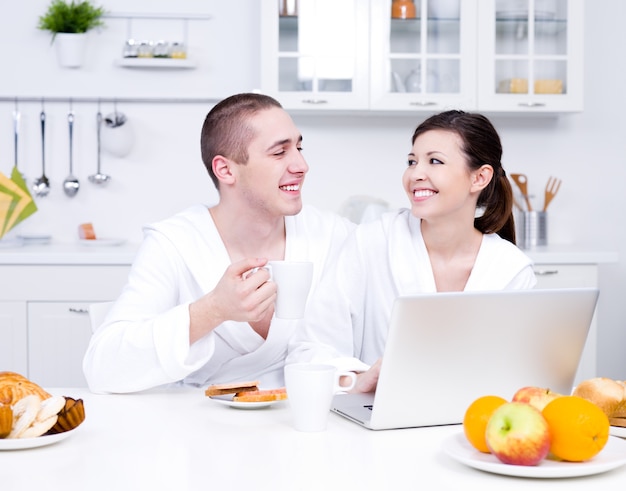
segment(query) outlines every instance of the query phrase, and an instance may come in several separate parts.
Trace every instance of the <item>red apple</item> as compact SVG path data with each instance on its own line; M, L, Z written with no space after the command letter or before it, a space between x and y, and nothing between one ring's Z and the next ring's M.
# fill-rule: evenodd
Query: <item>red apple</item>
M549 390L551 389L532 386L520 388L515 394L512 399L512 402L522 402L530 404L540 411L551 401L563 395Z
M486 443L492 454L496 456L501 462L508 464L531 466L536 465L546 457L550 449L551 438L548 424L540 411L530 404L519 402L508 402L496 408L488 422L485 435Z

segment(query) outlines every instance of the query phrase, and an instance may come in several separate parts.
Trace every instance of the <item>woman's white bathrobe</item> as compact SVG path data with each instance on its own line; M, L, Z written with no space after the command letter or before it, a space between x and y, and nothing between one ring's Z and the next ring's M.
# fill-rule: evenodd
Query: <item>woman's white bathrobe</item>
M263 339L245 322L228 321L189 347L189 304L213 289L231 263L228 253L206 206L196 205L175 216L144 228L144 239L132 266L126 286L106 317L104 322L93 335L83 362L83 367L90 389L95 392L131 392L168 384L199 386L215 383L259 379L262 387L279 387L283 385L283 369L289 337L302 321L273 318L267 339ZM307 260L315 262L311 295L319 281L321 271L328 259L337 254L340 246L353 226L350 222L333 214L306 207L297 215L286 217L286 260Z
M299 329L291 340L287 362L308 361L331 361L342 369L358 371L365 370L383 355L392 306L396 296L436 292L436 287L429 257L420 229L420 220L414 217L407 208L394 212L386 213L380 220L360 225L346 241L335 265L329 265L329 273L322 279L315 299L311 304L303 329ZM535 286L536 280L531 261L519 248L495 234L485 235L464 291L518 289L529 289Z

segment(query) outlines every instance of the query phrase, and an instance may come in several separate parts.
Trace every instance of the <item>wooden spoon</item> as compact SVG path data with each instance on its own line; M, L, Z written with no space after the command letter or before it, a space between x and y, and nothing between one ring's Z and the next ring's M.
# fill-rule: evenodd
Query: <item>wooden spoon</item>
M546 211L549 204L552 200L558 191L561 183L560 179L552 177L551 176L548 180L545 191L545 197L543 211L544 212Z
M524 198L527 207L527 211L532 211L532 207L529 199L528 192L527 183L528 181L526 175L522 174L511 174L512 178L517 185L521 192Z

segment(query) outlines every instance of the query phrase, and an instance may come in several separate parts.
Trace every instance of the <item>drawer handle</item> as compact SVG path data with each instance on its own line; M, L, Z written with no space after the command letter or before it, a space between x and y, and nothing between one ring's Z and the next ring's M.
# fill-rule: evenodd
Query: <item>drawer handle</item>
M80 308L74 308L70 307L69 310L69 312L73 313L82 314L88 314L88 310Z
M547 276L554 275L558 274L558 270L536 270L534 271L537 276Z
M522 107L530 107L528 108L535 107L544 107L545 105L545 103L533 102L525 102L517 104Z
M409 104L414 106L425 107L433 106L437 105L437 103L432 101L413 101L415 102L410 102Z
M301 101L306 104L325 104L329 102L327 100L313 99L306 99Z

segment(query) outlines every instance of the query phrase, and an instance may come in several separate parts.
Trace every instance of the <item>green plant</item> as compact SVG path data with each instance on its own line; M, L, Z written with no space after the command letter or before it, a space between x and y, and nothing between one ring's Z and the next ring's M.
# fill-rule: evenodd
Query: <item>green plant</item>
M88 1L83 1L77 3L73 0L69 3L64 0L53 0L44 15L39 17L38 29L47 30L53 33L52 42L57 33L84 33L91 29L104 25L102 17L105 13L104 7L97 7L93 5Z

